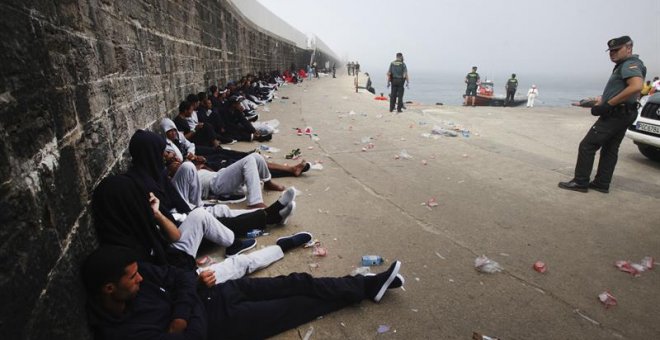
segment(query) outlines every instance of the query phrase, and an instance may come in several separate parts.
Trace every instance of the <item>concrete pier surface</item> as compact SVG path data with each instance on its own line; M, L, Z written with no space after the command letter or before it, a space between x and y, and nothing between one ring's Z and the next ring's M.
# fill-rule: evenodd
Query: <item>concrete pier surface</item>
M322 161L323 170L312 170L299 178L276 179L278 183L299 188L298 208L289 225L258 238L259 246L273 244L276 238L300 231L311 231L329 252L325 257L312 256L312 249L298 249L286 254L284 259L253 276L274 276L295 272L309 272L318 277L347 275L358 266L362 254L382 255L388 262L371 270L375 272L384 271L392 260L401 260L406 289L389 290L379 305L368 300L277 336L281 339L299 339L312 332L311 339L370 339L378 337L408 339L470 339L474 331L504 339L660 339L660 269L647 270L638 277L619 271L613 264L620 259L639 263L644 256L660 257L660 164L646 160L628 138L623 141L610 193L579 193L557 189L557 182L571 179L579 142L595 119L584 108L518 108L427 106L410 105L402 114L388 113L388 103L376 101L366 92L355 93L352 77L341 76L336 79L327 77L281 88L277 98L259 120L279 119L279 132L268 145L282 149L270 155L275 162L295 163L284 158L291 149L300 148L306 161ZM473 266L476 257L483 254L499 263L504 271L492 274L478 273ZM428 137L435 126L469 128L470 137ZM618 299L618 305L606 309L597 296L607 290ZM319 140L297 135L294 128L311 127ZM547 273L541 274L532 269L535 260L547 264ZM256 145L239 143L231 147L247 151ZM271 191L265 197L268 204L279 196ZM390 326L389 332L378 334L379 325ZM438 206L422 204L434 198ZM401 157L402 149L413 158Z

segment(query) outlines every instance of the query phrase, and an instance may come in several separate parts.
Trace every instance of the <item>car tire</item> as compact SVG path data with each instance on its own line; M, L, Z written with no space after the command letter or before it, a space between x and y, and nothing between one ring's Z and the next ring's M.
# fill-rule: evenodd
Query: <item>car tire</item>
M639 144L638 147L639 151L645 156L649 159L658 162L660 162L660 148L657 148L652 146L641 144Z

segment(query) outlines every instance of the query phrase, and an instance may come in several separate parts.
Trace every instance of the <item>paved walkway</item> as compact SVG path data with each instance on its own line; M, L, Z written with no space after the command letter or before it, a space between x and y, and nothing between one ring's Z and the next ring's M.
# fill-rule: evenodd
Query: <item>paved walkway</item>
M391 115L385 102L376 102L368 92L354 93L352 78L343 76L336 79L323 78L284 88L277 94L289 100L275 100L261 116L263 120L278 118L282 124L270 145L283 150L272 155L272 161L285 162L284 155L293 148L300 148L306 161L322 161L323 171L312 171L300 178L279 179L282 184L295 186L303 192L292 224L258 239L260 245L272 244L277 237L303 230L311 231L328 249L327 257L314 257L309 249L297 250L255 276L271 276L306 270L316 276L346 275L356 268L362 255L379 254L389 260L401 259L406 280L405 290L390 291L379 305L367 301L278 336L283 339L297 339L313 326L312 339L369 339L379 337L410 339L469 339L474 331L507 339L659 339L660 269L644 273L636 279L612 266L615 260L628 259L638 262L646 255L660 257L660 165L647 161L627 138L623 143L611 193L574 193L557 189L557 181L570 179L579 142L593 120L586 110L572 107L554 108L423 107L411 105L403 114ZM483 253L503 265L504 272L487 275L474 271L474 259ZM469 129L471 136L425 138L435 125L451 128L451 124ZM597 301L597 295L607 289L619 299L619 305L607 310ZM305 136L297 136L293 128L309 126L320 139L316 142ZM531 269L536 260L547 262L548 272L542 275ZM380 324L392 327L385 335L376 333ZM433 197L439 204L433 208L422 204ZM413 159L396 158L404 149ZM248 150L253 144L237 144L236 149ZM278 198L275 192L266 196L267 203Z

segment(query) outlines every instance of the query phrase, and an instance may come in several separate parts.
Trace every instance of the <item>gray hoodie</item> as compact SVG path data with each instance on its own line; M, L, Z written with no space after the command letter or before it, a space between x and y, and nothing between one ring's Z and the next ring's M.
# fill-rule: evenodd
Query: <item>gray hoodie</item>
M165 150L175 153L178 160L183 162L188 153L195 154L195 144L186 139L183 133L179 132L175 124L170 118L165 118L161 120L160 125L167 144ZM166 132L173 129L177 131L177 142L181 148L179 148L175 142L166 137ZM185 155L182 153L185 152Z

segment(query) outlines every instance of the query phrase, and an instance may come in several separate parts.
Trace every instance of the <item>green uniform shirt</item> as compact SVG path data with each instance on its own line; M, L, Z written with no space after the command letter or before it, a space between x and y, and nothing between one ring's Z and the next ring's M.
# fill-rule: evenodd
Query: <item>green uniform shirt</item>
M478 73L476 72L471 72L466 75L467 85L468 88L476 88L477 86L478 81L480 80L480 77Z
M516 90L518 85L518 80L514 78L510 78L507 83L507 89L512 90Z
M390 74L392 79L402 79L406 78L407 74L407 68L405 63L401 61L397 60L394 60L390 65L388 73Z
M625 89L627 86L626 79L633 77L639 77L644 80L646 73L646 68L643 63L636 54L618 63L615 67L606 85L602 95L602 102L605 103ZM623 103L632 104L636 103L638 96L633 95L624 101Z

